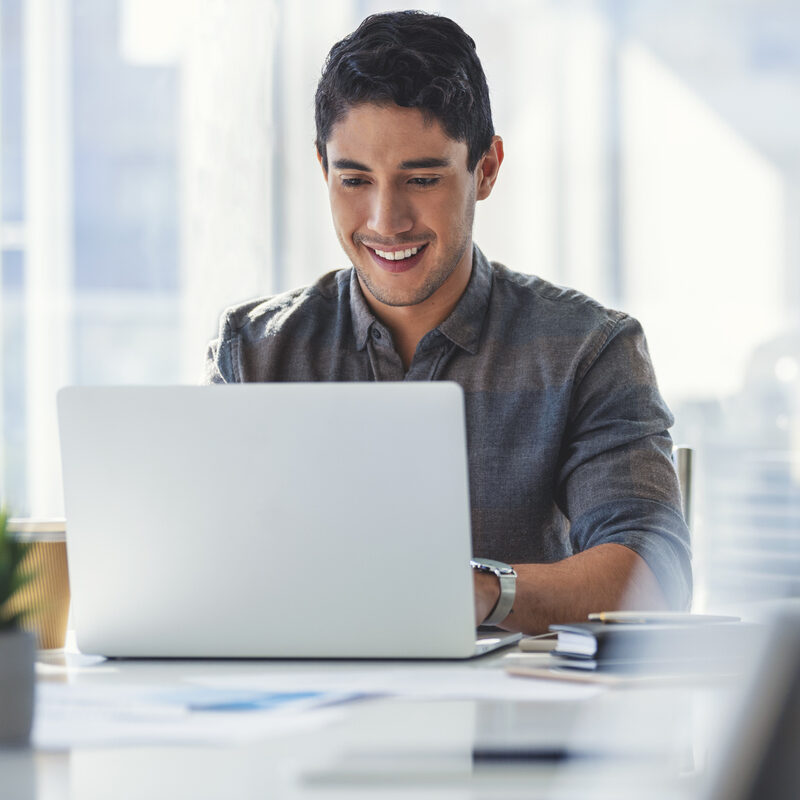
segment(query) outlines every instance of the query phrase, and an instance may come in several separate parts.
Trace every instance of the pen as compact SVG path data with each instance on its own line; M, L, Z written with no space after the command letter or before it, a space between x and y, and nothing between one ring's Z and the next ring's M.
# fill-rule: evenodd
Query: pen
M473 749L473 763L492 763L538 761L543 762L556 762L569 760L599 758L606 757L612 754L607 754L597 751L570 750L565 747L549 747L545 746L539 747L520 747L502 748L482 747Z
M617 624L626 623L637 624L660 623L689 624L699 624L719 622L733 622L740 621L739 617L734 616L697 614L678 612L619 611L605 611L589 614L588 619L592 621Z

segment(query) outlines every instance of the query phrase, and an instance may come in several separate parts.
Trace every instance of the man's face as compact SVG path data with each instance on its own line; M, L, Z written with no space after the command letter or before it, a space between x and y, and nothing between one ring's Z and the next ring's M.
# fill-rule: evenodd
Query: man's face
M390 105L365 104L353 107L334 127L327 143L328 170L326 176L335 230L342 246L354 266L363 289L378 302L390 306L412 306L447 293L448 287L465 285L471 270L472 242L471 234L476 199L480 198L481 164L473 174L467 171L467 144L448 138L438 121L426 121L419 110Z

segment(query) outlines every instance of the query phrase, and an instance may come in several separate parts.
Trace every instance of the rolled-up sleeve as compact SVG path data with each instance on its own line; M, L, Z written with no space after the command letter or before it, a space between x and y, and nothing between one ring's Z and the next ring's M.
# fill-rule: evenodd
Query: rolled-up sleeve
M672 441L668 431L674 420L659 391L643 331L637 321L624 315L598 344L576 376L558 483L557 499L570 523L570 539L575 553L609 541L626 546L641 556L656 576L672 608L689 607L692 591L690 535L681 510L680 488L672 461Z

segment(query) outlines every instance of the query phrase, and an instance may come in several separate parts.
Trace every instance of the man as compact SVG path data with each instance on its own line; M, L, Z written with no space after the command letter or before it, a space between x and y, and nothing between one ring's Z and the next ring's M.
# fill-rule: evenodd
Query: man
M684 608L690 599L689 535L680 510L679 488L671 463L670 414L659 394L641 328L635 320L577 293L489 262L471 240L475 203L490 196L503 160L503 142L493 129L487 84L471 38L451 20L416 11L373 15L330 50L316 94L317 155L328 190L335 231L353 268L329 273L311 286L230 309L223 315L219 337L211 344L207 364L209 382L262 381L452 380L463 386L466 404L474 553L513 565L513 571L492 566L474 570L476 619L527 633L541 632L552 622L581 619L593 611L618 608ZM410 588L421 577L409 574Z

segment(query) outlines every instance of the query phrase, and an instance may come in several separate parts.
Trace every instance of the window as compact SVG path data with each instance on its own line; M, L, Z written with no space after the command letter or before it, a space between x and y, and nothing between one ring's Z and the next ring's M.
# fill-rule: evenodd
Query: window
M725 2L593 2L441 0L426 7L457 19L476 40L492 92L496 129L505 139L506 159L495 193L477 212L475 239L490 258L577 288L638 317L645 327L663 392L676 415L675 438L697 450L695 535L699 609L747 596L756 599L800 594L800 158L800 11L792 0ZM285 0L245 0L222 7L210 0L76 0L55 4L0 0L0 147L2 278L0 285L0 494L20 513L61 514L54 393L64 383L194 383L220 311L229 303L305 283L345 262L334 236L313 147L313 92L329 45L382 5L365 2L290 3Z

